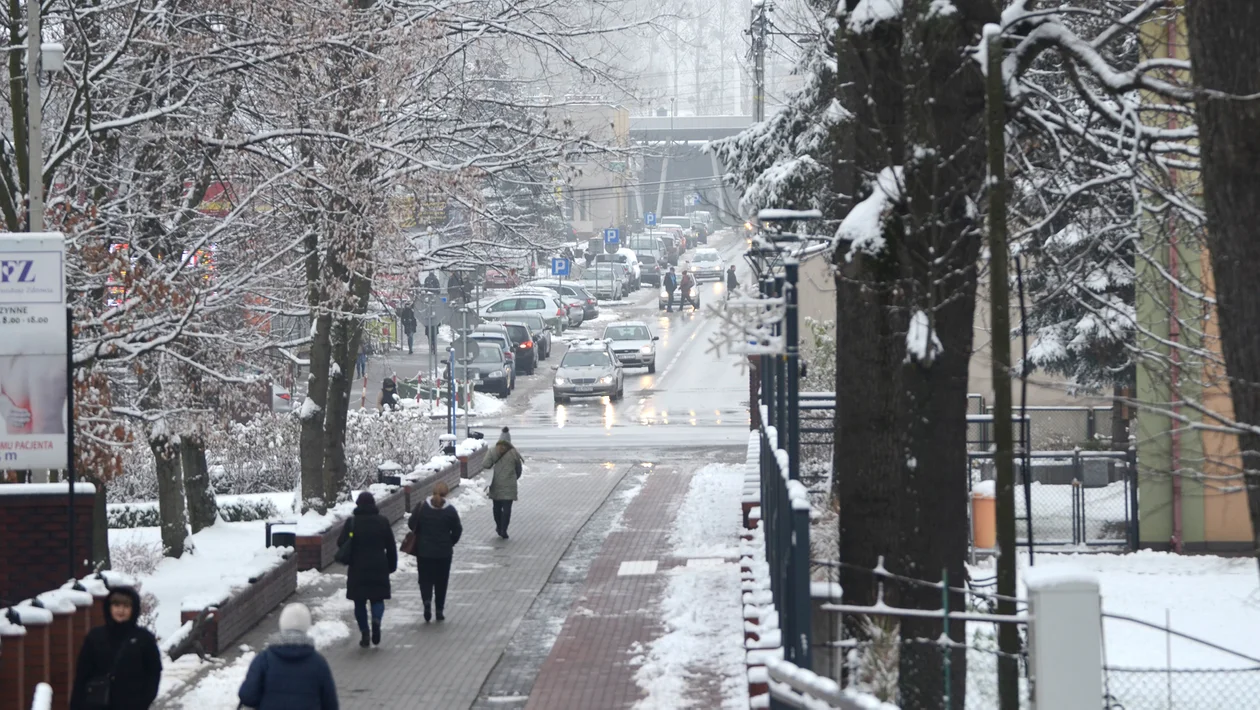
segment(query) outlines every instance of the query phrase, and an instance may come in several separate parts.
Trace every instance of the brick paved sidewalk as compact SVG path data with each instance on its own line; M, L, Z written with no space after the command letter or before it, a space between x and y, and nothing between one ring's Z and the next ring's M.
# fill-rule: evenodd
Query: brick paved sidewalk
M489 504L460 510L465 533L456 551L446 609L446 622L424 624L413 558L403 555L399 570L392 578L392 599L386 604L381 647L368 649L358 648L358 633L348 600L344 600L344 574L325 574L318 583L303 588L295 598L316 608L341 610L341 619L351 630L351 637L323 651L333 670L343 709L392 708L449 710L470 707L520 623L576 534L632 466L531 464L521 482L521 499L514 508L509 541L496 536ZM255 648L263 647L268 636L277 630L278 614L274 613L240 642ZM405 523L395 529L399 540L405 532Z
M659 609L669 581L668 570L688 562L672 556L669 534L692 479L691 471L659 466L646 479L642 490L627 507L620 528L609 534L598 557L591 563L583 593L568 617L528 696L527 710L576 710L629 708L645 697L634 678L648 646L667 631ZM722 708L721 675L701 670L688 689L687 698L693 707ZM732 601L732 614L739 614L738 605ZM738 586L729 591L738 600Z

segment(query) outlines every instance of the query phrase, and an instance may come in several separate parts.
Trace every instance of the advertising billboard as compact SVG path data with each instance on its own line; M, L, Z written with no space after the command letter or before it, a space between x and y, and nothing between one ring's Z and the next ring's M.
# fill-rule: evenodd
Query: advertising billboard
M64 279L64 240L60 233L0 234L0 467L8 469L64 469L68 462L67 429L67 372L66 303Z

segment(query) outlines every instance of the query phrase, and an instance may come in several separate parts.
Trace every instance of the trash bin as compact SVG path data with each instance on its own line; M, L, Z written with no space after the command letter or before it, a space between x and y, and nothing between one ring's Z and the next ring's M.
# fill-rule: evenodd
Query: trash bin
M984 481L974 486L971 498L972 510L972 528L974 547L981 549L994 549L996 545L996 508L995 481Z
M439 448L444 455L455 455L456 447L456 437L452 434L442 434L439 438Z
M387 461L377 466L378 479L378 483L397 486L401 484L401 473L402 467L394 461Z

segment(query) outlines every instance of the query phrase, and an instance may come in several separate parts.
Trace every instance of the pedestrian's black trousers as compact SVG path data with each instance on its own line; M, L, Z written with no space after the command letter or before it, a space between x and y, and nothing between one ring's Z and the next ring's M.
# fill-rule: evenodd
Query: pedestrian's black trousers
M497 531L506 533L510 523L513 500L493 500L493 513Z
M418 579L423 603L427 607L432 601L436 601L436 607L438 611L444 610L452 560L451 556L443 558L417 558Z

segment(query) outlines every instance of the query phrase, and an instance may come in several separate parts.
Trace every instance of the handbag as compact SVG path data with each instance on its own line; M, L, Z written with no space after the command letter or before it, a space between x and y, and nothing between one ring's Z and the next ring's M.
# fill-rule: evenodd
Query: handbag
M88 708L107 708L110 704L111 688L113 679L124 651L129 644L133 642L134 637L128 637L120 647L116 653L113 664L109 672L95 677L87 681L84 688L86 704Z
M399 547L399 551L406 554L415 556L415 547L416 541L414 532L408 531Z
M352 563L353 553L354 532L352 523L354 518L352 518L346 522L346 527L349 533L345 542L340 545L337 550L334 557L335 561L348 566Z

